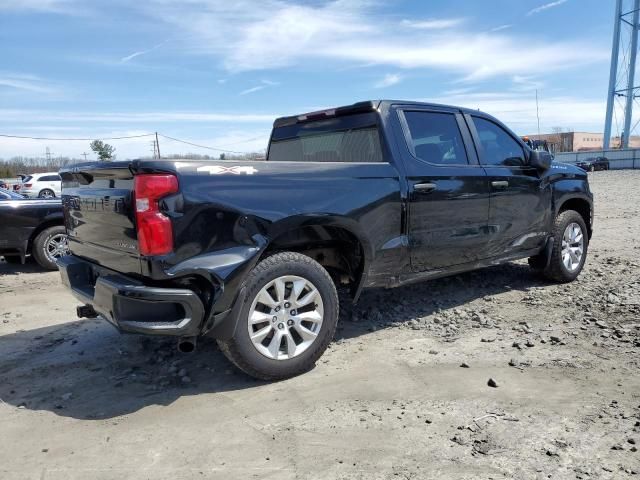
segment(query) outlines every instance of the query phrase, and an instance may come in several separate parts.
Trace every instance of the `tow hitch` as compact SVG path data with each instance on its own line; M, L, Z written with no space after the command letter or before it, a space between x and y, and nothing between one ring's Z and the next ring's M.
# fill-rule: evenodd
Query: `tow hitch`
M81 306L77 306L77 316L80 318L94 318L99 317L97 313L91 305L85 305Z

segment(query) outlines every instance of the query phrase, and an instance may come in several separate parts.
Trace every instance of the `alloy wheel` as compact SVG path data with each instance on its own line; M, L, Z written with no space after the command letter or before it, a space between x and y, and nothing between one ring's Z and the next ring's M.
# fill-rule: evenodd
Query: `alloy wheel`
M579 268L584 252L584 235L580 226L578 223L570 223L565 229L562 240L562 262L569 272L573 272Z
M48 239L45 245L45 252L48 259L53 262L57 259L68 254L69 253L68 242L66 235L62 234L55 234Z
M249 311L248 324L248 332L252 343L258 352L267 357L274 360L287 360L298 356L308 349L315 341L320 331L324 316L323 302L320 293L315 285L307 279L299 276L288 275L279 277L267 283L258 293L254 299Z

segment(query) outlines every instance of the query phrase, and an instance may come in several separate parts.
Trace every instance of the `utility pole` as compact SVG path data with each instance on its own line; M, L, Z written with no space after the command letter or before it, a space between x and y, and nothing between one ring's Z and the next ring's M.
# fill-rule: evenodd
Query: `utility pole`
M87 161L87 157L88 153L84 152L81 154L84 156L85 162Z
M159 143L158 137L158 133L156 131L155 133L155 138L157 154L157 158L160 159L161 157Z
M45 154L47 161L48 162L50 162L51 158L51 154L50 149L47 145L46 149Z
M630 58L629 63L628 80L626 96L624 131L625 133L623 147L628 148L631 135L631 125L634 95L635 85L634 87L636 63L638 46L638 25L640 4L640 0L634 0L634 5L632 27L631 48L629 54Z
M638 45L638 37L640 9L640 0L629 0L623 9L623 0L616 0L610 70L609 86L608 90L604 132L604 149L609 149L612 132L612 123L616 108L616 98L625 96L623 130L615 134L620 136L620 148L628 148L632 132L633 100L636 96L635 91L640 87L635 85L635 75ZM628 57L628 64L619 66L621 49L623 54L623 61ZM627 71L618 71L619 67L624 67ZM634 6L629 10L629 3ZM622 36L624 27L624 41Z

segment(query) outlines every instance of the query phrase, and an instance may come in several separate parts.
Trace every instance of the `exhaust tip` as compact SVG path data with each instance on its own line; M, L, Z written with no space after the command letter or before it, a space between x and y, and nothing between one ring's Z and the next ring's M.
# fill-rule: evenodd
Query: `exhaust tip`
M194 353L196 346L196 337L184 337L179 340L177 346L178 350L182 353Z

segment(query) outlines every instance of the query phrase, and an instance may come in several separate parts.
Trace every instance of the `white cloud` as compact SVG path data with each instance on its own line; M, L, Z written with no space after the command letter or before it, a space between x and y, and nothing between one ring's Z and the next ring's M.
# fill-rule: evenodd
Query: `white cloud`
M376 10L378 3L363 1L356 2L339 0L322 3L294 4L273 0L254 1L244 0L223 3L204 0L196 0L186 3L175 0L151 0L137 4L148 15L166 24L168 28L184 32L183 47L192 53L214 56L230 72L269 70L308 63L326 65L330 61L340 68L351 65L381 65L406 69L437 69L473 80L502 75L526 75L538 72L539 66L530 58L545 58L546 72L608 60L608 50L584 41L567 42L505 35L506 26L499 32L475 33L470 29L451 31L446 28L460 23L462 18L409 21L415 28L398 28L398 23L381 17Z
M451 18L449 19L431 19L418 21L410 20L405 19L401 22L403 26L416 29L427 30L431 30L446 29L454 27L459 25L466 20L463 18Z
M279 82L272 81L263 79L262 81L261 79L261 84L244 90L239 93L239 95L245 95L257 92L266 88L279 85Z
M425 101L448 104L481 110L493 115L515 130L519 134L530 134L536 131L536 102L534 93L525 94L514 92L479 92L437 96ZM539 97L539 106L541 125L541 130L545 132L556 126L585 131L602 131L604 123L605 101L599 100L568 96L553 96L547 97L543 95Z
M0 10L27 10L49 12L56 12L65 10L69 3L67 0L0 0Z
M11 119L11 124L39 122L81 123L88 122L115 123L147 123L151 125L158 123L177 122L219 123L271 123L279 115L252 113L241 114L210 112L138 112L134 113L128 112L120 112L106 113L64 111L54 112L32 110L0 109L0 119Z
M505 24L493 28L489 31L492 32L497 32L508 29L512 28L514 26L511 24Z
M545 70L551 71L607 61L609 53L606 48L592 43L587 35L583 41L565 42L540 37L528 38L523 35L505 35L510 25L501 25L486 33L474 33L471 26L461 31L452 28L464 23L465 17L448 18L404 19L398 29L398 20L382 15L379 0L331 0L297 3L281 0L236 0L232 2L213 0L148 0L127 5L138 10L143 17L171 31L181 31L180 37L175 37L176 46L189 54L213 56L229 72L272 70L292 65L334 63L337 68L359 65L379 65L407 69L436 69L474 80L497 76L530 75L540 69L530 58L545 58ZM78 8L82 5L71 0L25 0L33 8L49 8L73 5ZM532 9L528 15L561 5L568 0L556 0ZM158 47L137 51L121 59L125 63ZM20 2L1 0L6 5Z
M239 95L245 95L257 92L266 88L266 85L259 85L244 90L239 93Z
M7 89L22 91L32 93L52 94L57 92L58 90L39 77L34 75L14 73L0 72L0 91Z
M168 39L148 49L137 51L131 54L121 58L120 60L123 64L135 58L149 53L160 48L168 42Z
M569 0L557 0L546 4L544 4L529 11L526 15L529 16L539 13L548 9L556 7L561 5L567 2Z
M374 84L374 88L383 88L391 86L397 84L402 81L402 76L398 74L386 74L383 78Z
M0 0L0 11L36 13L69 15L76 16L89 15L95 5L90 4L87 2L84 4L79 3L78 0Z
M532 91L542 88L544 86L544 82L541 81L532 76L527 76L515 75L511 78L515 86L510 90L523 92Z

